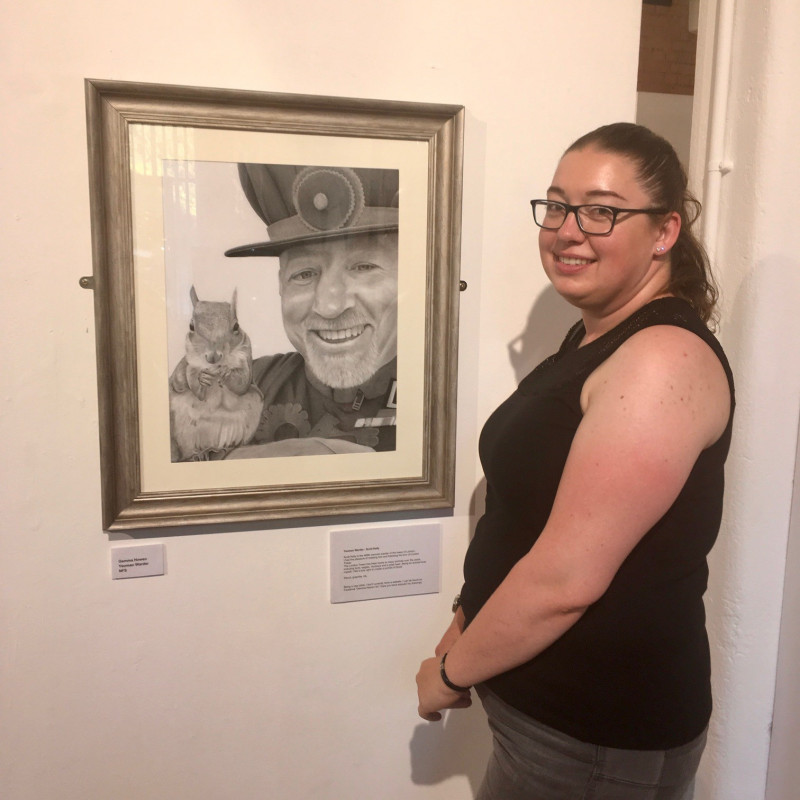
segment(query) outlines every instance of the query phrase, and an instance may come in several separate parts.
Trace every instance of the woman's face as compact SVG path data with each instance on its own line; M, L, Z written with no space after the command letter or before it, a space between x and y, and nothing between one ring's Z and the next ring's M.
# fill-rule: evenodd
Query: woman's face
M610 234L604 236L588 235L580 230L574 213L570 213L558 231L539 229L539 247L543 267L554 288L570 303L597 316L605 316L628 306L643 304L664 291L668 283L670 270L668 255L657 252L656 248L663 245L666 254L673 244L680 226L678 214L667 215L668 222L665 226L663 216L620 213ZM546 198L570 204L606 204L613 207L638 209L653 207L654 203L638 182L634 162L623 156L589 147L563 155Z

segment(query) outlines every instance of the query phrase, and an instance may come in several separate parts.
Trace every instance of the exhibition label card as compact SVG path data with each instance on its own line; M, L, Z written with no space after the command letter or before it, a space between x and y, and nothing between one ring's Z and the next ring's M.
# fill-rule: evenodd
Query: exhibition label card
M331 602L336 603L440 592L441 525L437 522L403 526L338 530L331 532Z
M153 543L153 544L116 546L111 548L112 579L118 579L165 575L164 543Z

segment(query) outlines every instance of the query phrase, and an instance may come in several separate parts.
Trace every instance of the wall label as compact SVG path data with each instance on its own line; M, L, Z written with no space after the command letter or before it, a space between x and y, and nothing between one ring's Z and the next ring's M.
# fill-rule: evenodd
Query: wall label
M438 522L400 526L339 530L331 531L330 548L331 603L336 603L440 592L441 526Z
M117 546L111 548L111 559L112 579L118 579L164 575L164 543L127 546Z

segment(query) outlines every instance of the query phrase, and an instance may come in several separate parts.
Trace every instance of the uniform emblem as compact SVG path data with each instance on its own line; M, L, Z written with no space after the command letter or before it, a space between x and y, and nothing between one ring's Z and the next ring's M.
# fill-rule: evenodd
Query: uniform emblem
M363 186L358 176L351 168L341 168L308 167L301 172L294 181L292 198L300 218L311 230L318 231L336 230L353 226L361 215L365 203Z
M268 442L279 441L287 439L307 437L311 430L307 412L298 403L288 403L272 405L264 409L255 437L256 442Z

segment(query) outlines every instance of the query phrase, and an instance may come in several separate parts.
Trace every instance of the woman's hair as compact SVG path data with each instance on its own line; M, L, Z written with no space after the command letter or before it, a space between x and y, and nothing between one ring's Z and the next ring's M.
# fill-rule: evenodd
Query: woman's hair
M681 220L680 234L671 251L671 275L667 290L689 302L705 322L713 324L716 320L715 306L719 295L711 272L709 259L704 247L691 229L701 212L701 204L687 188L687 175L672 145L666 140L645 127L631 123L615 123L600 127L579 138L567 149L566 153L590 147L625 156L633 161L637 169L637 178L655 205L679 213Z

